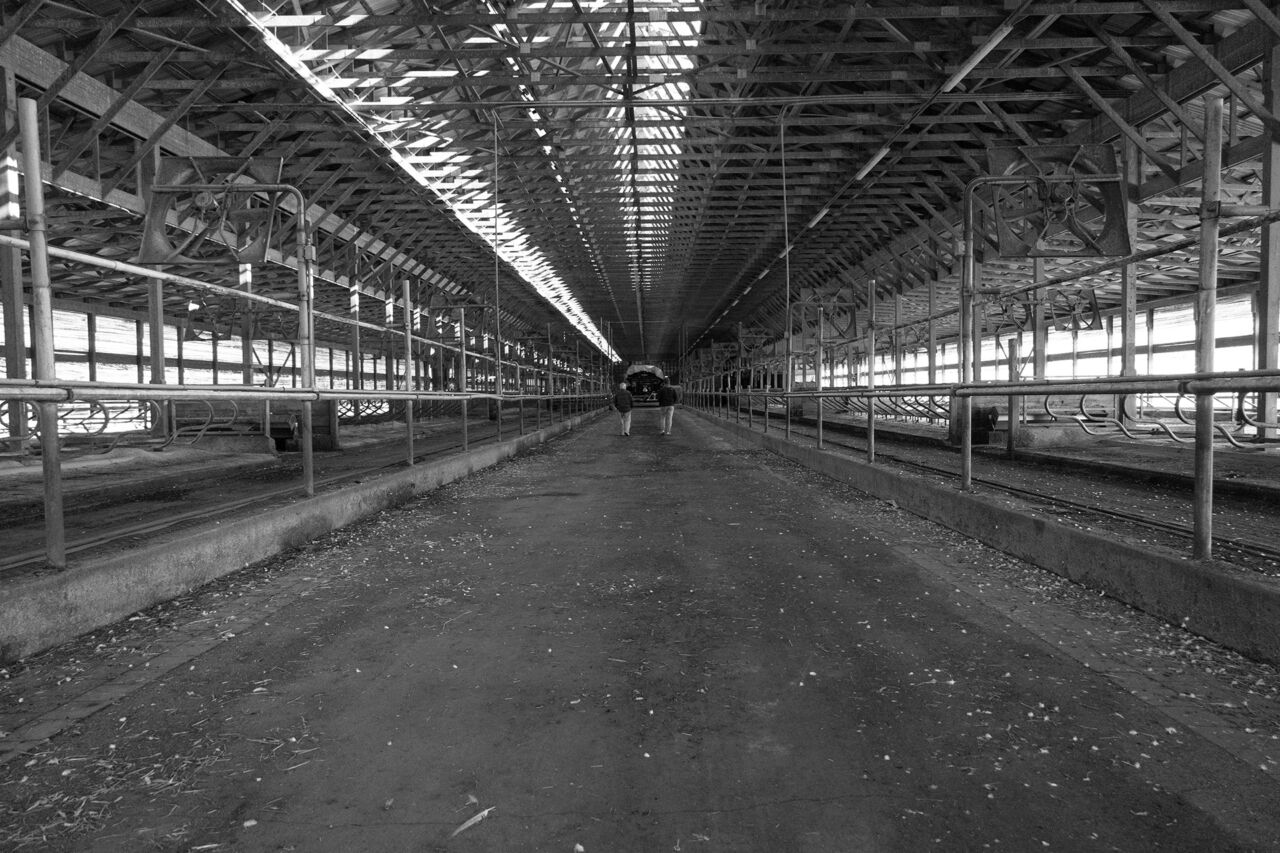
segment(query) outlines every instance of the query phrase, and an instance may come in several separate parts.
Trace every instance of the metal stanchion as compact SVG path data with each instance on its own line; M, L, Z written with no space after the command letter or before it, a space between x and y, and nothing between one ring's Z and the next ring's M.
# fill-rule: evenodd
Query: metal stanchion
M413 378L412 327L412 309L410 293L410 283L406 278L402 283L402 293L404 317L404 356L405 360L403 378L406 390L412 390ZM415 464L414 441L414 400L408 398L406 402L406 417L407 464L411 466Z

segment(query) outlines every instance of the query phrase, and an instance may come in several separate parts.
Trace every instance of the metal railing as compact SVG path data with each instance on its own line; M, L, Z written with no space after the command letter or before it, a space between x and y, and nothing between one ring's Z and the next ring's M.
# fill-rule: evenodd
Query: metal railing
M689 403L726 418L742 419L742 401L748 401L748 419L753 425L755 401L763 401L764 430L770 430L770 404L782 408L785 432L790 439L794 401L816 401L817 446L822 449L824 412L833 403L866 414L867 462L875 463L875 426L882 402L948 398L958 426L961 460L958 488L964 492L972 490L973 436L969 420L963 417L972 406L960 404L980 397L1001 397L1009 400L1008 412L1017 410L1013 402L1029 396L1114 395L1123 400L1142 396L1195 401L1197 411L1213 409L1229 417L1210 421L1185 414L1185 405L1174 402L1173 414L1178 423L1191 429L1179 431L1164 423L1164 433L1177 432L1176 440L1196 443L1196 458L1193 493L1193 556L1199 559L1212 558L1213 456L1215 440L1244 447L1245 430L1253 429L1255 438L1264 438L1267 431L1280 429L1280 425L1247 415L1243 400L1250 394L1280 392L1280 369L1166 376L1117 377L1081 380L994 381L949 385L925 385L795 391L727 387L723 376L688 382ZM1092 415L1082 405L1082 414L1069 417L1087 430L1108 426L1115 427L1115 434L1139 437L1126 423L1126 408L1123 402L1115 417ZM1229 395L1234 405L1214 404L1215 395Z
M496 401L519 408L519 434L526 432L525 405L536 401L536 429L542 429L545 409L547 426L605 406L609 397L601 393L542 395L502 395L480 392L440 392L378 389L374 390L277 388L250 386L218 386L119 384L0 379L0 397L22 404L40 404L53 410L65 406L74 418L84 418L84 413L102 409L102 404L145 406L161 406L176 401L205 403L209 414L195 430L201 434L218 421L217 405L260 406L265 403L313 403L323 401L340 401L356 408L378 404L388 410L398 406L406 429L407 465L415 464L413 419L404 417L406 407L446 402L458 405L462 414L462 451L470 450L466 416L466 403ZM52 525L46 511L46 561L51 568L65 569L66 537L62 517L62 484L60 467L53 468L53 496L46 478L45 508L56 498L58 524ZM50 448L61 448L63 440L57 416L42 418L28 441L29 451L47 465ZM314 482L307 479L314 466L305 463L300 488L308 495L314 494ZM312 455L311 442L300 442L303 458ZM51 424L52 434L40 432ZM179 433L171 431L167 441Z

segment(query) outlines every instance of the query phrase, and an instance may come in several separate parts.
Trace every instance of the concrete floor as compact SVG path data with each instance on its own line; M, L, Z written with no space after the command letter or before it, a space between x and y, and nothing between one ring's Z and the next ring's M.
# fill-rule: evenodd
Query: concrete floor
M766 453L737 448L715 426L679 412L673 437L656 436L657 410L637 410L630 439L608 417L536 451L4 672L0 685L0 850L586 851L1261 850L1280 849L1280 680L1274 667L1250 662Z

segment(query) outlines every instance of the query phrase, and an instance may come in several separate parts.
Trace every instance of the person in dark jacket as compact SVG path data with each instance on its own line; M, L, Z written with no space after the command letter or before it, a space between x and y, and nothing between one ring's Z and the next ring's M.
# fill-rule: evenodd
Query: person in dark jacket
M621 432L621 436L630 436L631 414L633 406L633 398L624 381L619 386L612 399L612 406L619 413Z
M674 409L679 397L677 389L669 383L663 383L656 392L656 400L660 410L660 435L670 435L673 423Z

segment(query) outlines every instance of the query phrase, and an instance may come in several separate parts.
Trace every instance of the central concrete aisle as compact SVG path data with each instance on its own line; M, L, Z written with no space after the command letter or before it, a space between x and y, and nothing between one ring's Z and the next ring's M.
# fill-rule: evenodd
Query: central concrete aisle
M10 757L1 771L5 849L231 851L708 851L1189 851L1267 850L1280 848L1276 670L1231 656L773 456L735 448L712 425L679 411L673 437L656 436L656 411L639 410L629 439L608 417L520 459L474 476L182 601L28 662L2 682L6 728L30 739L41 723L53 737ZM114 703L84 717L69 712L88 698Z

